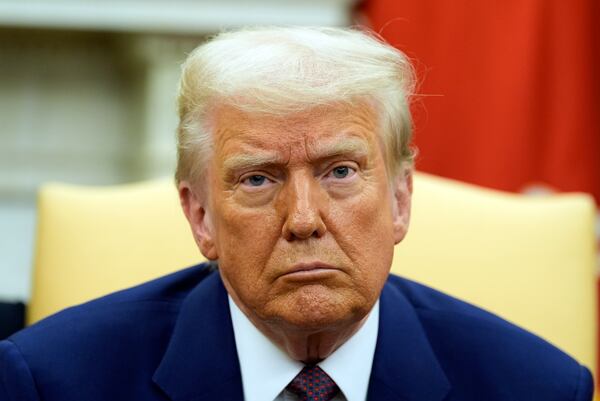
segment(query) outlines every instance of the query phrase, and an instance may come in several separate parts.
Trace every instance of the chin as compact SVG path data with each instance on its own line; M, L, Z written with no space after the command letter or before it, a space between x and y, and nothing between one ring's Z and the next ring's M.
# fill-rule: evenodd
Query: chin
M279 306L278 320L296 330L301 331L314 332L334 330L357 323L367 315L374 303L369 303L361 294L348 293L344 291L334 290L321 285L311 285L298 289L284 298Z

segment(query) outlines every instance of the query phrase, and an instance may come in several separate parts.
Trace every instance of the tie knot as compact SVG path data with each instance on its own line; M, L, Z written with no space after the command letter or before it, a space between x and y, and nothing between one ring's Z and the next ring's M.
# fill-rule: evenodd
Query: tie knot
M339 388L331 378L319 367L315 365L313 366L305 366L302 370L290 383L287 387L288 390L299 396L302 401L329 401L339 392Z

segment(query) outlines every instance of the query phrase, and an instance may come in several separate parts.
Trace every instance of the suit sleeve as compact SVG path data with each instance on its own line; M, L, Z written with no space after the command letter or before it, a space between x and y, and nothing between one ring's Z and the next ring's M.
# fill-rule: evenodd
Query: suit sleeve
M39 401L39 399L32 375L25 360L15 345L11 342L7 340L5 341L0 341L0 401Z
M594 385L594 381L592 376L589 370L585 366L580 366L579 379L574 398L572 399L575 401L593 401Z

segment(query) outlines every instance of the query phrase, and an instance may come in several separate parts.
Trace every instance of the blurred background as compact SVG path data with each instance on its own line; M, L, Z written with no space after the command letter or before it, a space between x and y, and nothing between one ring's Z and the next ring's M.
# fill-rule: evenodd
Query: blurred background
M223 29L255 24L344 26L359 24L371 27L414 60L420 83L413 104L416 126L415 143L421 153L416 164L419 170L501 190L537 194L571 191L589 192L600 203L600 3L596 0L512 0L498 1L438 0L180 0L176 1L156 0L0 0L0 300L16 314L28 300L34 240L36 192L41 183L52 181L96 185L115 184L172 175L174 167L175 94L180 65L187 53L211 34ZM600 218L595 227L600 238Z
M25 301L29 298L30 274L34 242L36 192L41 183L52 181L96 185L117 184L173 174L175 163L174 133L176 125L175 96L181 63L188 53L209 35L225 28L257 24L325 25L341 26L350 24L354 3L349 0L280 1L276 0L165 1L159 0L144 1L64 0L14 1L0 0L0 299L6 301Z

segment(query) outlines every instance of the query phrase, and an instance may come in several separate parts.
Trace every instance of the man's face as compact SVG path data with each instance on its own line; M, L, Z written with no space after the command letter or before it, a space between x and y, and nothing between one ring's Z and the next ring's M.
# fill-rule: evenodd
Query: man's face
M378 298L391 266L394 245L404 237L408 223L410 205L411 175L402 173L396 180L388 176L376 122L378 117L368 106L341 106L321 107L283 117L248 114L232 108L222 107L213 113L214 153L206 179L208 192L203 200L202 188L187 189L185 182L181 191L183 205L202 253L210 259L218 258L220 273L227 290L239 307L255 322L304 332L332 330L360 321L367 314Z

